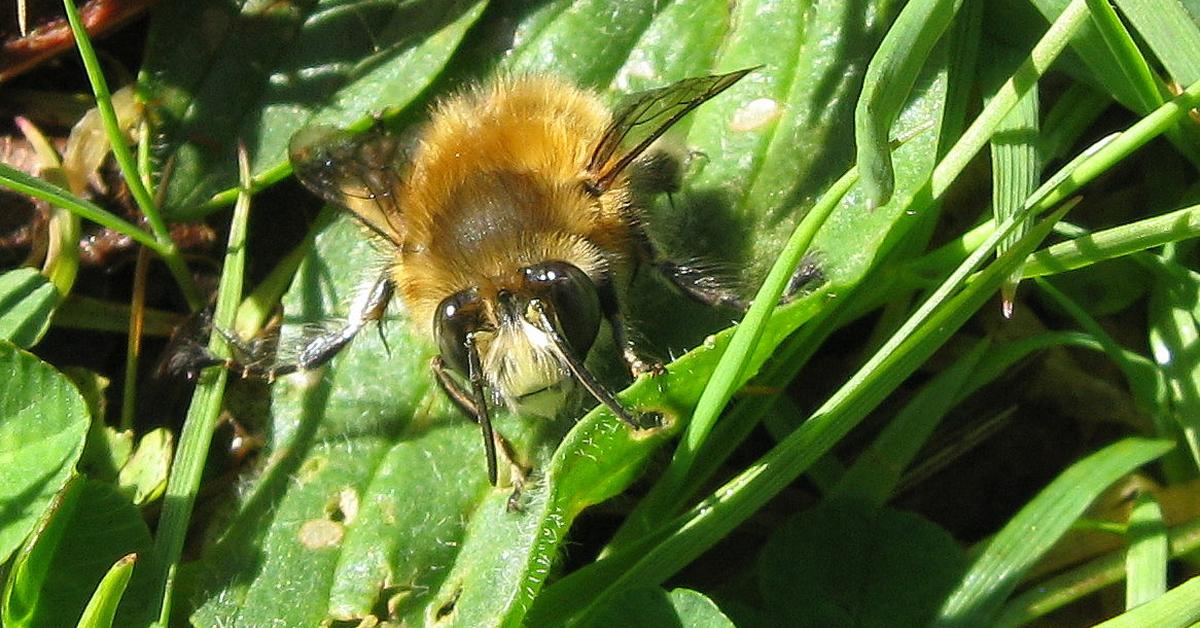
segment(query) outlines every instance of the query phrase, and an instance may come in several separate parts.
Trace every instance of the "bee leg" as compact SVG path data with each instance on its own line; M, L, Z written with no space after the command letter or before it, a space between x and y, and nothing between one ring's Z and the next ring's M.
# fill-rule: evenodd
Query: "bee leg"
M660 361L647 357L639 351L630 340L628 336L628 331L612 279L607 277L597 284L597 291L603 315L609 321L612 331L614 344L619 348L622 358L630 372L635 378L645 373L653 375L659 375L665 372L665 368Z
M246 342L232 332L219 328L215 329L230 343L236 356L230 368L242 371L243 376L256 377L271 381L282 375L319 368L328 362L338 353L368 324L381 321L394 292L393 284L388 276L383 275L367 290L360 292L351 304L346 324L342 327L309 339L300 349L294 363L272 363L273 348L264 343Z
M662 421L661 415L655 412L643 413L634 413L624 407L592 374L574 353L548 313L545 304L540 300L534 299L528 304L537 314L538 321L531 321L550 338L559 357L564 361L574 377L602 404L628 425L637 430L658 427Z
M687 297L711 307L722 307L745 312L751 303L718 276L707 270L694 265L673 261L664 256L643 231L637 234L640 255L643 261L651 265ZM790 279L778 304L789 303L806 289L822 282L824 277L819 264L819 256L815 253L808 253L802 260Z
M492 426L483 391L481 377L475 375L480 373L478 366L478 354L474 347L473 340L468 340L469 366L472 372L471 382L473 391L464 390L460 385L449 373L441 356L435 356L431 362L430 366L440 387L450 400L473 421L479 425L483 434L488 476L491 485L497 486L498 476L496 434Z
M790 302L798 296L818 287L825 282L826 276L821 268L819 251L810 251L804 255L790 279L780 300L780 304L785 304Z

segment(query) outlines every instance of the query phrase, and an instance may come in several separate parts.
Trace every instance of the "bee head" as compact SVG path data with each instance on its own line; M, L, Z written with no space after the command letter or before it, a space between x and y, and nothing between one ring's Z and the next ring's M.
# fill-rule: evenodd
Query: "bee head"
M498 289L494 295L482 295L477 287L463 290L445 298L435 311L434 329L441 357L449 367L470 378L481 377L504 399L514 403L557 386L570 377L567 352L581 363L595 341L600 325L600 304L596 288L590 277L576 266L560 261L549 261L522 268L514 285ZM478 373L472 373L472 364L477 364Z

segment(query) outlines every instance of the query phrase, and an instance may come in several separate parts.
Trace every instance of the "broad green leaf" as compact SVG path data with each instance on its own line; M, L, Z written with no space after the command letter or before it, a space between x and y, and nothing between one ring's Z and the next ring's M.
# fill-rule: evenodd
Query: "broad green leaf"
M721 611L714 602L701 593L692 590L679 588L669 592L659 588L630 589L613 600L611 604L601 609L587 622L582 622L581 626L598 627L621 626L631 628L656 628L666 626L678 626L682 628L733 628L734 624Z
M629 0L615 4L604 0L581 0L573 3L560 0L546 5L541 14L536 14L517 30L518 35L511 52L500 66L500 70L539 73L550 73L566 77L586 86L602 86L610 81L628 54L631 47L655 16L667 3L650 0Z
M85 608L78 624L79 628L108 628L112 626L117 608L123 596L132 574L137 556L132 553L116 561L101 581L92 597Z
M149 551L151 543L150 534L138 510L127 498L110 485L79 477L71 484L69 506L58 509L52 514L45 533L39 534L19 556L5 598L5 625L58 627L72 625L79 621L96 588L115 561L131 553L143 554ZM120 626L149 623L151 610L146 603L148 596L149 572L140 572L119 611Z
M830 500L800 513L774 531L759 557L759 588L777 625L800 626L915 626L927 624L935 615L945 595L951 591L968 564L966 556L948 532L917 515L846 500Z
M164 205L174 218L196 215L207 201L237 184L235 144L243 140L249 148L255 180L269 182L287 175L286 149L292 133L309 123L345 126L388 108L400 109L416 98L437 75L484 7L484 1L413 0L402 4L329 0L295 4L242 0L226 3L164 3L154 14L140 87L151 107L150 114L166 141L156 144L155 158L159 169L172 162Z
M954 591L946 600L934 626L970 626L988 623L1017 585L1021 576L1055 543L1105 489L1122 476L1166 453L1174 445L1170 442L1131 438L1115 443L1074 464L1062 473L1014 516L995 537L988 542Z
M89 422L85 402L67 378L33 356L0 339L0 379L4 384L0 389L0 561L5 560L29 533L54 494L60 490L70 476L81 453Z
M40 599L54 555L65 534L82 495L86 479L75 475L54 497L39 519L36 527L18 552L3 587L3 596L0 602L0 619L4 624L24 626L31 625L39 607Z
M28 268L22 268L0 273L0 338L26 349L36 344L49 327L52 313L59 300L58 294L53 285L34 269Z

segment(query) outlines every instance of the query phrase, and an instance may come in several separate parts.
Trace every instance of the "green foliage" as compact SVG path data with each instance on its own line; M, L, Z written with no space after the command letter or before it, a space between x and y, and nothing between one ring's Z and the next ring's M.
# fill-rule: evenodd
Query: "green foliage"
M671 253L713 261L756 298L741 322L668 293L651 277L637 276L630 318L670 362L666 374L627 381L604 338L588 360L628 406L662 412L663 426L634 433L602 406L571 422L538 421L499 412L494 421L529 480L515 497L503 458L501 488L488 485L479 430L446 399L429 373L432 340L395 304L378 332L361 333L327 368L262 384L233 383L219 367L203 371L182 429L161 428L167 417L137 417L134 433L110 428L104 378L89 371L64 374L33 356L51 324L124 331L127 316L116 303L61 294L35 269L4 270L0 279L0 560L7 560L0 611L4 625L308 625L386 621L414 625L734 625L730 618L773 625L1008 625L1032 620L1105 584L1128 578L1126 612L1113 625L1178 625L1200 617L1192 581L1170 581L1168 560L1200 547L1200 512L1176 520L1169 495L1200 475L1198 321L1196 166L1200 161L1200 130L1190 114L1200 102L1200 5L1190 0L866 0L840 3L785 0L555 0L543 3L477 0L161 3L154 9L138 85L152 128L138 164L113 123L105 128L148 230L49 183L0 165L0 184L116 230L160 255L194 309L202 302L161 217L221 219L237 197L213 319L220 330L260 328L278 299L283 346L348 313L349 302L386 261L352 221L327 209L301 244L243 302L242 271L270 232L247 232L250 194L287 177L286 146L295 131L314 123L362 130L377 118L398 130L418 122L437 98L495 73L556 73L610 100L687 77L753 67L753 73L672 128L669 141L691 150L680 190L648 207L648 229ZM1081 432L1109 435L1053 457L1044 476L967 535L947 512L905 511L934 464L959 454L972 464L984 428L1031 410L995 391L1040 385L1064 406L1102 385L1133 407L1133 418L1090 417ZM1124 545L1048 577L1035 568L1105 493L1143 467L1168 486L1117 518ZM230 490L205 473L213 431L226 408L263 437L264 450ZM81 56L102 113L111 114L106 76L71 7ZM1091 365L1042 381L1026 365L1065 355L1113 363L1113 375ZM816 261L821 277L787 305L775 307L801 260ZM1013 320L998 328L987 320L998 293ZM294 208L269 208L269 221L292 219ZM222 334L213 334L211 352L231 355ZM1032 465L1039 442L1031 437L1020 448ZM988 486L951 497L982 502ZM160 187L160 208L138 177ZM161 508L153 537L143 520ZM1042 425L1069 421L1048 411Z
M0 274L0 338L24 348L32 347L44 334L50 325L50 315L58 301L58 296L52 284L39 273L32 269L25 268L14 270Z

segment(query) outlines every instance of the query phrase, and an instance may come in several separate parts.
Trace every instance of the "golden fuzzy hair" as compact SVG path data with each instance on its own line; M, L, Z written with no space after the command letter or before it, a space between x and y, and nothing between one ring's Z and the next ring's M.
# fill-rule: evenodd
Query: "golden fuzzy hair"
M432 325L434 308L447 295L474 285L486 295L515 284L517 269L545 261L560 260L574 265L595 279L629 256L627 213L629 193L623 182L597 197L584 186L590 151L611 122L611 114L595 95L551 77L503 77L440 102L419 134L419 143L400 192L399 205L405 209L403 244L391 274L418 325Z

